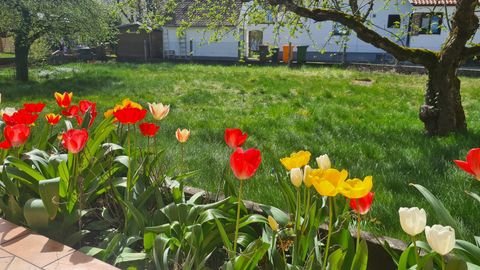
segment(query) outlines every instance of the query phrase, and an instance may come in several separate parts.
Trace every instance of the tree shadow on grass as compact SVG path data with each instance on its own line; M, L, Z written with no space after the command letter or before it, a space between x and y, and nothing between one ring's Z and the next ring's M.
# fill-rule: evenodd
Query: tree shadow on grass
M19 82L9 78L0 78L0 82L3 100L14 103L26 99L48 99L52 98L55 91L60 92L68 91L69 92L74 92L75 95L82 96L97 94L100 92L105 92L113 89L114 83L119 81L119 78L111 75L94 74L81 72L79 72L67 77L63 76L58 76L57 78L32 80L28 82ZM110 94L115 95L113 92Z

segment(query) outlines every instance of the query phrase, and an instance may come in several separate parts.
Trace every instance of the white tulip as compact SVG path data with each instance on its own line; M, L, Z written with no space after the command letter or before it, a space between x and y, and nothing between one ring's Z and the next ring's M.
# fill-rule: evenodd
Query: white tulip
M398 212L399 212L401 226L404 231L411 236L414 236L420 233L425 229L426 223L426 213L424 209L419 209L418 207L408 208L401 207Z
M3 116L3 114L5 114L9 116L11 116L16 112L18 111L15 108L11 107L7 107L5 108L0 111L0 115Z
M298 188L301 186L303 179L303 174L301 169L299 168L293 168L290 172L290 176L292 184L296 187Z
M327 154L325 154L316 158L317 163L319 168L323 170L326 170L331 168L331 162Z
M439 254L443 256L447 254L454 248L455 244L455 231L452 227L448 226L436 225L431 226L433 227L425 226L425 232L427 241L432 249Z
M305 165L304 168L304 174L303 181L306 187L309 188L313 185L312 184L310 180L309 182L308 176L309 174L312 169L309 165Z

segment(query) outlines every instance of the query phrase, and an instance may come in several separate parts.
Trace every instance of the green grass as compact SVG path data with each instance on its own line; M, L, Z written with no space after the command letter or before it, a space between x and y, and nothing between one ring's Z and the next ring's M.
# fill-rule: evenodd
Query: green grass
M403 237L398 220L398 207L413 206L427 207L424 199L409 183L420 183L436 194L462 223L465 231L478 233L479 207L475 202L464 194L464 190L480 191L480 183L455 168L452 159L464 158L467 150L480 144L480 104L478 97L480 86L478 79L462 78L463 99L469 126L469 133L440 138L429 138L423 135L423 126L417 116L419 106L422 102L426 77L418 75L400 75L392 73L368 72L330 68L289 69L285 67L238 67L160 64L150 65L115 64L75 64L62 67L53 73L38 69L32 71L33 82L22 84L12 81L12 69L0 70L0 89L4 106L35 100L52 100L54 91L74 91L77 102L80 97L97 101L103 110L128 97L143 104L156 101L171 104L171 113L161 124L160 144L168 149L165 167L178 162L179 147L174 138L176 127L186 127L192 130L191 140L186 144L186 157L189 169L201 169L201 173L191 184L212 191L217 190L227 166L229 151L222 140L225 127L240 127L250 135L246 146L262 149L263 161L256 177L246 184L246 198L283 207L282 197L271 174L273 170L282 170L278 160L294 151L305 149L311 151L315 157L328 152L335 167L349 169L350 175L360 177L370 175L374 177L375 204L371 214L379 223L370 225L370 230L396 237ZM368 78L374 80L373 86L355 85L352 80ZM435 221L430 210L429 225Z
M10 53L6 53L0 52L0 58L14 58L15 56L14 54Z

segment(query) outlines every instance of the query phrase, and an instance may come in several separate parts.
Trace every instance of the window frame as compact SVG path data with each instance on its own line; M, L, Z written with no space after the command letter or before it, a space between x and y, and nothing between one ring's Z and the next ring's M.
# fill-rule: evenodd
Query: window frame
M387 28L392 29L397 29L401 28L401 21L402 23L401 15L399 14L389 14L387 18ZM398 21L397 19L398 17Z

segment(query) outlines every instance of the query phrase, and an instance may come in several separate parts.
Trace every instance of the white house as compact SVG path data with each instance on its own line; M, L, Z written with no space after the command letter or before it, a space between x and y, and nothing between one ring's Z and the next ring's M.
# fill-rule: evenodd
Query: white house
M199 60L239 60L239 51L238 28L233 24L226 21L223 26L231 30L223 34L220 41L216 42L212 42L212 36L216 34L214 30L208 30L208 21L202 20L193 22L183 35L178 35L178 31L181 26L183 21L188 21L188 10L194 1L192 0L183 0L178 2L173 15L173 19L168 22L162 27L163 33L164 58L191 58ZM242 5L239 1L234 12L240 14Z
M268 23L257 25L247 25L245 38L247 42L244 49L249 52L258 43L271 45L279 47L281 51L283 45L290 43L294 46L307 45L307 61L340 61L344 56L346 61L365 62L378 62L393 61L394 59L383 51L357 38L354 32L346 30L341 25L331 22L317 23L309 19L302 21L309 31L299 31L293 36L289 35L288 29L283 28L276 32L274 30L274 18L270 18ZM455 9L456 0L446 0L446 4L441 0L412 0L408 1L398 0L390 1L375 1L373 10L370 15L369 19L372 23L372 28L382 35L401 45L435 50L439 50L449 32L447 21L451 18ZM480 34L474 36L473 42L480 42Z
M292 36L287 28L281 28L276 31L274 26L275 18L267 14L265 23L254 25L248 24L236 25L225 22L224 27L231 29L218 41L213 42L209 39L215 33L207 27L208 21L197 21L191 25L181 37L177 33L183 22L187 20L188 10L195 0L182 0L178 2L172 20L162 27L163 35L163 58L180 59L184 58L204 60L237 60L242 56L250 56L259 52L260 45L267 45L280 48L281 55L283 46L290 43L294 46L308 45L307 54L307 61L340 61L344 60L354 62L393 62L394 58L383 51L357 38L355 33L334 22L326 22L318 23L309 19L303 19L304 29L300 29ZM374 1L374 6L368 18L375 31L397 43L405 46L438 50L447 37L449 30L448 23L455 9L456 0L390 0L388 1ZM250 2L243 2L238 0L238 4L235 8L239 15L243 15ZM473 42L480 42L480 36L478 33L474 38Z

